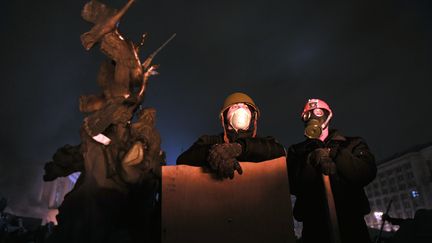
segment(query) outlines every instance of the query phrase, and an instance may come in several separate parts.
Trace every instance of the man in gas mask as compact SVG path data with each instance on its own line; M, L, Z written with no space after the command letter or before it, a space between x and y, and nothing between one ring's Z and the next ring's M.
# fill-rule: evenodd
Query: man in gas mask
M295 218L303 223L302 242L340 242L361 243L370 242L366 225L363 216L370 212L369 202L364 192L363 188L375 178L377 170L374 157L363 139L358 137L347 137L342 135L336 130L329 130L329 122L334 114L326 102L318 99L309 99L304 108L301 117L305 125L304 134L307 140L289 147L287 159L291 193L297 197L293 212ZM330 220L332 214L337 219L336 226L334 220ZM334 195L328 196L329 190ZM334 240L339 237L340 241Z
M210 168L221 178L233 178L235 170L242 175L242 168L237 161L259 162L285 156L285 152L284 147L271 137L257 137L257 121L260 115L260 111L253 101L247 94L237 92L228 96L225 100L220 113L220 118L223 130L223 133L216 135L203 135L186 151L177 158L177 164L184 164L196 166L206 166Z

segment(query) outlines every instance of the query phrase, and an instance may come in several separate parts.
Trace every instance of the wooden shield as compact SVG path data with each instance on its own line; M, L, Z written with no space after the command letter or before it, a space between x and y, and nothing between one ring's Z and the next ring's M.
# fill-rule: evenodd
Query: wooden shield
M293 227L291 204L285 156L277 159L258 163L240 162L244 174L240 175L236 173L234 179L219 180L213 174L200 167L196 167L183 165L162 167L163 178L162 183L162 243L183 242L191 243L196 242L216 243L245 242L251 243L258 242L286 242L291 243L295 242Z

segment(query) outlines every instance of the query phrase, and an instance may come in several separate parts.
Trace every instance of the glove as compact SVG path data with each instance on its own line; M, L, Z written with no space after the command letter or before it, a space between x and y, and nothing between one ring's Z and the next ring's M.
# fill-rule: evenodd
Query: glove
M216 144L212 146L209 152L208 159L207 159L211 168L215 171L219 177L224 178L228 178L233 179L235 169L240 174L242 174L242 169L236 158L242 153L242 146L238 143L226 143L222 144Z
M320 168L322 173L326 175L335 174L336 172L336 166L332 159L330 157L330 150L326 148L317 148L309 154L309 156L308 163L315 167L319 167Z

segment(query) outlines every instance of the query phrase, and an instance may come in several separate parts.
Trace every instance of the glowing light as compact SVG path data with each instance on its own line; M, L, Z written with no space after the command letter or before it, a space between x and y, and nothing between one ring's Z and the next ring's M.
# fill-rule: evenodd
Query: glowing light
M106 145L110 144L111 140L109 138L102 134L98 134L98 135L92 137L94 140L102 144Z
M376 211L378 212L374 212L374 216L377 220L381 220L382 218L383 212L382 212Z
M43 224L46 224L51 222L52 223L55 225L59 225L58 224L56 217L57 216L59 211L57 210L59 209L50 209L46 214L44 219L43 220Z
M82 172L76 172L68 176L69 180L74 184L75 184L81 173Z
M413 190L410 192L412 197L415 198L419 197L420 195L418 191L414 190Z

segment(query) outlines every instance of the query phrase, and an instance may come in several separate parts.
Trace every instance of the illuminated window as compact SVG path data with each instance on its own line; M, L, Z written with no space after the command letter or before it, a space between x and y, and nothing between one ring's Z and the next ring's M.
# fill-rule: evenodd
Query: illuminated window
M381 220L381 218L383 214L383 212L381 212L377 211L379 212L374 212L374 216L376 220Z
M415 190L412 190L410 193L412 198L416 198L420 196L419 192Z

